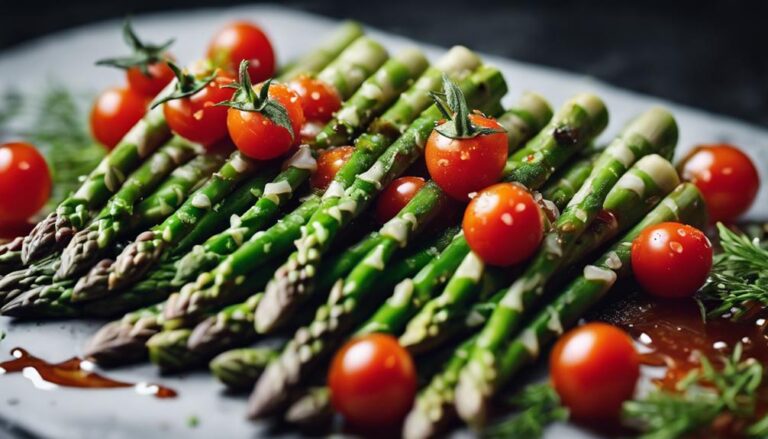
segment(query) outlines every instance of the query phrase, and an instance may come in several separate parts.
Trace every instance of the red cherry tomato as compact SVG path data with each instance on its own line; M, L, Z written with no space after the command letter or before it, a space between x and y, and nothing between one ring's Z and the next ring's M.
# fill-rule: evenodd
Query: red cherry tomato
M354 426L385 426L400 422L413 405L417 385L416 370L412 359L406 350L400 346L393 336L381 334L372 334L351 340L337 352L332 362L328 378L333 406Z
M538 248L543 236L544 222L540 208L530 193L520 185L512 183L498 183L480 192L467 206L462 223L464 234L471 249L486 263L494 265L507 266L519 263L529 258Z
M416 194L426 183L424 179L420 177L406 176L394 180L385 188L379 196L376 205L375 215L378 222L385 223L395 216L407 204L411 201Z
M226 123L230 136L235 144L242 153L251 158L265 160L275 158L284 154L300 141L300 132L304 117L299 98L294 91L282 84L272 82L269 88L269 97L283 105L288 114L294 136L292 140L288 130L274 122L261 113L244 111L228 108ZM257 85L256 90L260 89L261 85Z
M681 174L684 179L693 183L697 186L704 196L711 221L733 221L749 209L756 197L760 184L758 173L755 166L749 157L737 148L730 145L705 145L697 147L686 157L681 165Z
M332 117L333 113L337 111L341 106L341 98L335 88L328 84L318 79L313 78L307 75L302 75L297 78L290 81L289 87L295 91L301 99L303 111L306 119L311 121L328 122Z
M168 85L175 77L173 72L165 62L157 62L147 66L149 75L145 75L138 67L133 67L127 70L126 75L129 87L136 92L145 96L154 97Z
M96 98L90 114L90 127L94 138L110 150L116 146L124 136L146 113L150 98L139 94L128 88L116 87L105 90Z
M169 101L163 104L164 115L170 128L177 134L191 141L200 143L208 147L212 146L227 136L227 117L228 111L227 107L215 105L218 103L232 98L234 90L225 86L233 83L233 78L228 73L220 72L216 77L200 91L191 96Z
M711 244L702 231L690 226L672 222L667 222L646 228L633 242L631 253L632 268L636 279L648 292L654 295L671 298L687 297L693 295L705 282L712 266L713 252Z
M559 339L550 355L550 375L553 386L574 418L584 420L615 419L620 413L622 403L632 397L639 377L639 356L630 337L620 329L604 323L588 323L567 333Z
M252 23L244 21L236 21L228 25L216 33L209 44L207 56L218 66L229 70L233 73L237 71L242 60L249 60L249 74L253 83L262 82L273 76L275 69L275 56L271 42L261 28Z
M5 224L4 228L18 227L42 208L48 199L51 191L51 175L45 160L35 147L30 144L21 142L4 143L0 148L0 223Z
M343 165L348 161L356 149L351 146L342 146L323 151L319 156L317 162L317 169L312 176L311 181L312 187L318 190L325 190L329 185Z
M501 178L508 154L508 145L506 135L501 133L482 135L472 138L455 140L444 136L435 130L430 136L426 144L425 155L427 167L431 178L449 195L461 201L466 201L470 193L478 191L497 181ZM499 129L503 128L494 120L473 113L470 117L472 124L481 127Z

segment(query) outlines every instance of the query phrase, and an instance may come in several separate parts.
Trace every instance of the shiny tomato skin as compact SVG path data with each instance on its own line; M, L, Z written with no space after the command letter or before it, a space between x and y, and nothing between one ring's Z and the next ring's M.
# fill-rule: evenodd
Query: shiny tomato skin
M383 427L400 422L413 405L417 384L416 370L412 359L406 350L399 345L396 338L383 334L372 334L351 340L338 351L333 359L328 377L332 403L335 409L343 415L346 421L355 426L364 427Z
M619 416L623 402L632 398L639 378L640 366L639 356L630 337L623 331L611 325L603 323L589 323L565 333L556 343L550 355L550 378L554 388L574 419L583 421L614 420Z
M248 70L252 83L262 82L273 76L275 72L275 54L270 40L259 26L246 21L236 21L229 24L216 33L209 44L207 55L209 59L219 66L233 72L237 71L242 60L249 60Z
M503 133L488 134L466 139L452 139L442 135L435 129L428 138L425 149L425 157L428 170L431 177L441 188L445 192L459 201L467 201L470 193L476 192L496 182L501 178L508 154L507 136ZM494 120L473 113L470 117L472 124L482 127L502 130L501 126Z
M306 120L320 122L328 122L336 111L342 106L341 97L332 85L320 80L307 75L302 75L289 82L289 87L295 91L301 99L303 109Z
M168 65L164 62L156 62L148 66L149 76L145 75L138 67L132 67L126 71L127 82L130 88L140 94L149 97L154 97L159 93L174 79L175 75Z
M0 224L5 229L15 229L26 223L26 220L36 214L45 204L50 196L51 188L51 175L46 161L34 146L28 143L20 142L12 142L0 145Z
M756 167L750 158L735 146L724 144L716 145L703 145L696 148L684 159L680 167L681 175L684 180L689 181L696 185L702 193L706 202L710 221L714 222L721 221L730 222L736 219L748 210L756 198L760 185L760 180Z
M207 147L211 147L226 137L227 133L227 107L215 105L218 103L232 98L234 90L225 86L233 82L233 77L221 71L208 85L194 95L169 101L163 104L163 109L166 120L172 131L188 140L202 144Z
M269 90L269 97L283 105L288 113L294 135L292 140L291 135L287 129L278 125L261 113L244 111L232 108L228 109L226 123L231 139L243 154L254 159L266 160L278 157L286 153L300 141L301 128L304 121L304 117L299 98L294 91L279 83L271 83ZM259 90L261 85L254 87Z
M348 162L355 150L353 146L342 146L326 150L321 153L317 160L317 168L311 178L311 184L314 189L321 191L327 189L330 184L333 180L340 169Z
M90 124L91 132L96 140L110 150L116 146L125 135L146 113L149 102L149 98L125 87L114 87L104 91L96 98L90 114Z
M488 264L502 266L509 266L522 262L534 254L540 245L544 231L544 220L539 206L531 194L521 185L513 183L498 183L481 191L470 202L465 211L462 225L465 237L472 251Z
M413 198L426 183L424 179L420 177L411 176L399 177L393 181L382 191L377 200L375 209L375 218L379 223L384 224L398 214Z
M633 242L631 252L632 269L637 281L647 292L660 297L673 298L691 297L704 284L712 266L713 254L711 243L704 233L693 227L673 222L667 222L646 228Z

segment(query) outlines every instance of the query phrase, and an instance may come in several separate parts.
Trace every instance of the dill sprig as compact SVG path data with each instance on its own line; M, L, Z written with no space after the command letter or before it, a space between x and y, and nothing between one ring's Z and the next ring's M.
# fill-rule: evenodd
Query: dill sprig
M27 141L35 145L44 156L52 172L53 190L46 209L52 209L79 186L81 177L94 169L105 153L104 149L93 140L87 129L87 118L78 106L76 97L63 86L53 84L40 95L22 94L14 90L6 90L1 97L3 104L0 113L0 131L4 137ZM9 125L15 121L13 128Z
M676 392L661 390L654 391L644 399L625 402L623 409L623 417L626 423L642 431L641 439L671 439L699 433L706 433L718 417L726 414L737 419L749 421L754 416L758 398L757 390L763 382L764 374L764 367L753 358L742 359L742 346L738 343L730 357L725 358L721 368L717 368L706 358L702 356L700 368L692 371L682 380L678 382ZM768 428L768 420L764 419L745 429L743 434L748 437L763 437Z
M716 256L709 279L702 291L702 297L706 300L711 300L719 304L708 314L716 316L725 316L738 320L752 305L759 304L768 307L768 251L757 238L751 239L746 235L733 232L722 224L717 224L722 252Z
M507 402L521 411L510 418L501 421L491 426L483 432L482 437L489 438L531 439L541 437L546 426L557 421L564 421L568 419L568 410L562 406L558 394L549 384L537 383L528 386Z

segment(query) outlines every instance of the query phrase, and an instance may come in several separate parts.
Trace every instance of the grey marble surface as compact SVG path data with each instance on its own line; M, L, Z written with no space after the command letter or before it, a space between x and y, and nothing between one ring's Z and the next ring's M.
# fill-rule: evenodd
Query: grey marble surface
M201 371L177 377L159 377L151 366L141 365L112 372L114 377L127 380L160 382L178 390L181 397L171 400L160 400L134 395L131 390L82 391L66 389L51 391L35 389L31 381L19 375L0 377L0 435L35 436L63 438L257 437L293 434L289 431L271 430L269 425L248 423L244 418L244 400L224 395L211 377ZM760 165L763 179L768 179L768 131L734 120L611 87L586 76L575 75L487 55L486 60L502 69L510 85L509 102L525 90L535 90L549 99L555 106L577 92L594 91L604 98L611 112L611 122L604 138L610 137L632 116L653 105L666 105L677 117L681 132L679 154L698 142L723 140L743 145ZM113 53L120 44L119 21L110 21L54 35L7 52L0 59L0 89L12 83L30 91L44 81L60 81L74 90L97 90L121 79L119 73L93 67L93 60ZM189 62L201 55L208 36L222 24L234 18L248 18L260 22L272 36L281 59L285 60L310 48L315 40L332 29L334 21L278 7L252 6L238 8L136 17L135 23L141 34L157 41L174 35L180 40L174 51L181 62ZM0 344L0 359L5 359L12 347L21 346L48 360L62 360L81 353L84 341L95 331L100 322L76 322L16 323L0 316L0 329L8 334ZM445 49L417 43L394 35L371 30L372 34L394 51L405 46L418 45L433 59ZM547 437L589 437L587 433L559 424L548 431ZM750 217L768 219L768 192L763 189ZM198 427L191 428L187 422L192 416L200 420ZM483 51L482 44L473 49ZM543 365L537 371L544 374Z

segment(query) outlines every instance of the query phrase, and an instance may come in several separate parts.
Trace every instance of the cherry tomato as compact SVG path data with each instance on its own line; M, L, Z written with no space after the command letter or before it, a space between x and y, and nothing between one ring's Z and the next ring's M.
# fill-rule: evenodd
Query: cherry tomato
M584 420L615 419L620 413L622 403L632 397L639 377L639 356L630 337L623 331L611 325L603 323L588 323L567 333L558 340L550 354L550 375L553 386L574 418Z
M307 120L324 122L328 122L332 117L333 113L337 111L341 106L341 98L333 86L318 79L313 78L307 75L302 75L289 82L289 87L295 91L301 99L303 111Z
M191 96L169 101L163 104L164 115L170 128L177 134L191 141L200 143L208 147L212 146L227 136L227 120L228 108L223 106L216 106L217 103L228 100L233 96L234 90L226 86L233 82L233 78L227 73L219 72L216 77L203 89Z
M705 282L712 266L713 252L711 244L702 231L690 226L672 222L667 222L646 228L633 242L631 253L632 268L636 279L646 291L657 296L672 298L688 297L694 294Z
M422 177L406 176L394 180L385 188L379 196L376 205L375 217L379 223L385 223L395 216L407 204L411 201L416 194L426 183Z
M207 57L217 65L236 73L242 60L249 60L249 74L253 83L262 82L273 76L275 69L275 56L271 42L261 28L252 23L244 21L236 21L228 25L216 33L209 44Z
M174 79L174 73L165 62L158 62L148 65L147 69L150 76L144 74L139 67L133 67L127 70L126 75L128 84L131 89L140 94L150 97L155 97L167 85Z
M697 186L704 196L711 221L733 221L748 210L757 196L760 184L758 173L755 166L749 157L737 148L726 144L719 145L705 145L695 148L684 160L681 165L681 174L684 179L693 183Z
M511 183L500 183L487 188L474 197L465 210L462 227L470 248L486 263L494 265L507 266L519 263L527 259L537 250L542 239L544 228L543 216L540 208L530 193L522 185Z
M232 108L228 109L226 123L230 136L235 144L242 153L251 158L265 160L279 157L287 152L299 142L301 126L304 122L304 117L299 98L294 91L282 84L272 82L269 88L269 98L278 102L284 106L288 114L294 136L291 140L291 133L285 128L277 124L261 113L245 111ZM257 85L256 90L260 89L261 85Z
M351 340L338 351L333 359L328 377L332 404L351 424L359 426L385 426L400 422L413 405L417 384L416 370L412 359L406 350L400 346L393 336L381 334L372 334Z
M51 175L45 160L33 145L21 142L4 143L0 148L0 223L5 224L4 228L18 227L42 208L48 199L51 191Z
M124 136L145 114L149 103L149 98L139 94L128 88L115 87L106 90L96 98L90 114L90 126L94 138L110 150L116 146Z
M323 151L319 156L317 162L317 169L312 176L311 181L312 187L318 190L325 190L329 185L343 165L348 161L356 149L351 146L342 146Z
M432 179L449 195L461 201L466 201L470 193L478 191L499 180L502 174L508 155L508 145L506 135L502 133L489 134L465 139L452 139L444 136L435 130L428 139L425 151L426 164ZM481 127L497 129L503 129L495 120L473 113L470 117L472 124Z

